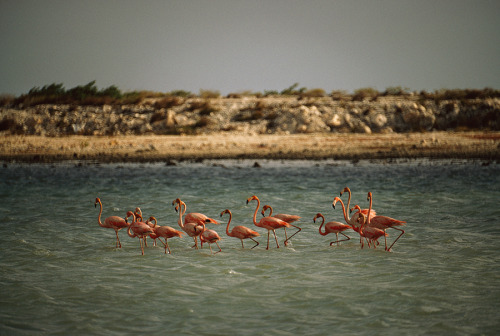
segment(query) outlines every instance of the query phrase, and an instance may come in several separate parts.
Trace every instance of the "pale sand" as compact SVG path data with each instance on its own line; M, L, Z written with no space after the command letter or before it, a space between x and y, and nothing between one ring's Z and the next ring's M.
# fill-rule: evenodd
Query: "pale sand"
M88 160L102 162L165 162L183 160L224 159L334 159L343 160L413 158L473 159L500 160L500 132L431 132L429 133L394 134L329 134L277 135L249 135L227 134L188 136L107 136L103 137L87 136L53 137L27 136L0 136L0 161L37 162L55 162L67 160Z

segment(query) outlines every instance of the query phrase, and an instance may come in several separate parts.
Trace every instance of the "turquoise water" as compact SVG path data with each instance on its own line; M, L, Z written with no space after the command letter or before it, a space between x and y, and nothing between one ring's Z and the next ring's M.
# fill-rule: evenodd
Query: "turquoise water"
M0 334L19 335L59 334L64 335L182 334L187 335L333 335L389 335L498 334L500 330L500 225L500 164L463 161L360 162L356 164L329 161L261 162L261 168L253 168L253 161L207 161L203 163L172 166L161 164L77 164L36 165L8 164L0 168L0 208L2 215L0 230ZM227 208L233 212L233 225L245 225L261 233L260 246L254 249L242 249L239 240L225 236L225 226L212 226L221 236L222 253L211 255L207 247L202 250L191 249L192 241L189 237L170 239L171 255L165 255L162 248L149 245L142 257L138 240L119 232L123 248L115 248L115 231L99 227L94 201L99 196L103 203L103 217L119 215L140 206L145 217L154 215L161 224L178 228L172 201L179 197L188 204L188 212L201 212L218 219L220 212ZM342 221L341 209L332 209L331 202L346 185L353 191L353 202L367 208L366 193L372 190L375 209L381 214L407 221L406 232L389 253L382 248L361 249L356 232L346 232L352 239L338 246L328 246L335 236L321 236L312 220L316 213L322 212L328 221ZM246 204L246 199L254 194L279 212L301 215L302 230L288 247L265 249L266 231L251 224L256 203ZM395 239L396 231L389 230L389 240ZM284 234L278 231L281 244Z

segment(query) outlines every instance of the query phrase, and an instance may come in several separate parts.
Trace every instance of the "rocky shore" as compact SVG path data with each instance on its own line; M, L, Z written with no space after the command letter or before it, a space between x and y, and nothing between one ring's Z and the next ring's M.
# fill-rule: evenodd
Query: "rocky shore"
M296 97L189 98L153 99L134 105L75 106L71 105L39 105L31 107L0 107L0 161L49 162L65 160L95 160L103 162L193 160L227 158L310 159L345 159L440 158L474 158L490 160L500 160L500 98L461 101L447 100L425 100L418 96L394 97L389 96L365 101L337 100L327 97Z

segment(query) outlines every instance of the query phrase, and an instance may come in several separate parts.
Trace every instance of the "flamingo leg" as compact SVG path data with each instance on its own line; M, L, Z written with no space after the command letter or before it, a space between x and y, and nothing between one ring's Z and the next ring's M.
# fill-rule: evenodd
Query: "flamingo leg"
M337 246L339 246L339 242L346 241L351 239L350 237L341 232L339 233L341 234L347 238L348 239L343 239L339 240L338 238L338 234L336 234L337 236L337 241L333 242L330 243L330 247L331 246L335 243L337 243Z
M250 237L250 239L254 241L256 244L257 245L255 245L250 249L252 249L258 246L259 244L259 242L258 242L254 239Z
M143 255L144 255L144 251L142 238L140 236L139 238L140 246L142 254Z
M121 248L122 246L121 247L121 242L120 242L118 234L118 230L115 230L117 240L116 245L117 248Z
M217 241L216 242L217 247L218 245L219 251L217 252L214 253L218 253L222 251L220 246L219 245Z
M289 237L288 239L287 234L286 227L284 227L285 237L284 245L287 246L288 244L288 243Z
M276 230L272 230L274 235L277 246L277 248L281 248L280 247L278 243L277 237L275 231Z
M244 248L244 246L243 239L239 239L241 240L242 248Z
M285 246L287 246L287 242L294 236L302 230L300 227L290 224L292 226L298 229L294 234L285 240ZM286 227L285 229L285 235L286 233Z
M387 250L388 251L390 251L395 242L406 232L403 230L398 228L392 227L393 229L401 231L401 233L396 239L390 246Z
M270 249L269 248L269 240L270 230L268 230L268 232L267 245L266 250Z

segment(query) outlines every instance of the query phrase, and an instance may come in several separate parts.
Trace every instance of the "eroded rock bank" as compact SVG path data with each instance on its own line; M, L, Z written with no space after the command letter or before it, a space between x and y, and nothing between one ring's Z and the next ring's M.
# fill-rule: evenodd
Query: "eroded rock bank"
M193 135L223 133L252 134L276 134L280 135L293 134L323 133L332 134L354 133L371 134L403 133L437 131L500 131L500 99L496 98L461 100L444 100L424 99L420 96L386 96L364 101L337 100L330 97L312 98L288 97L198 98L178 98L170 100L147 100L140 104L130 105L79 106L71 105L39 105L31 107L0 107L0 134L9 135L65 136L70 135L177 135L186 134Z

